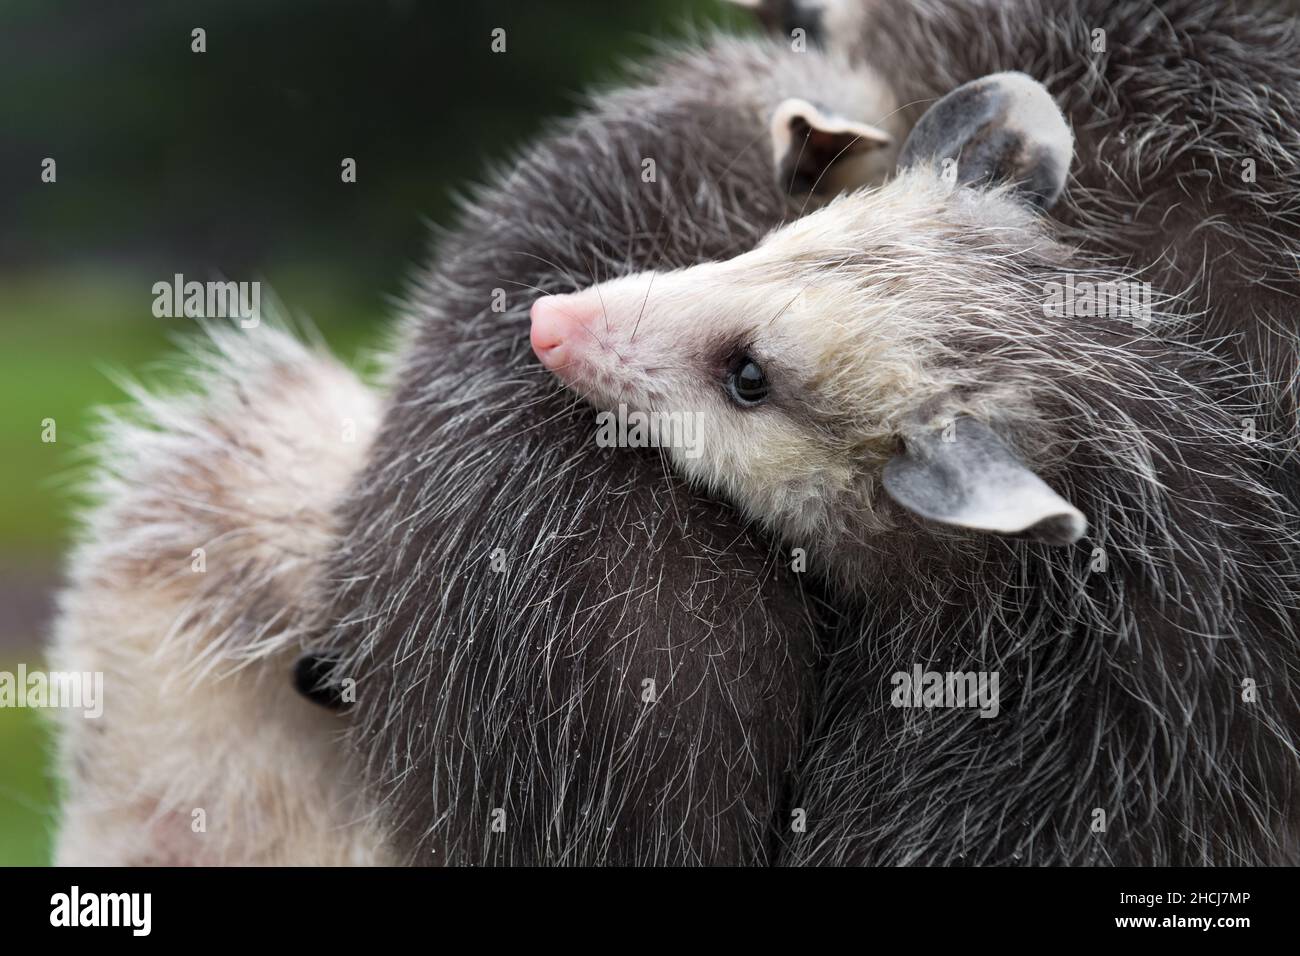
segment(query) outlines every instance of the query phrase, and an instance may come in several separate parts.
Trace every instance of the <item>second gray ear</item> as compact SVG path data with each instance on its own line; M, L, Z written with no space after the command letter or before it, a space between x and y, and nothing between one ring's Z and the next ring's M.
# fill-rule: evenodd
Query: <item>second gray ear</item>
M1073 137L1068 124L1050 94L1041 84L1022 73L1010 72L990 75L965 84L938 101L922 116L904 144L898 163L900 169L924 162L956 164L956 181L968 185L1011 183L1025 200L1044 209L1054 204L1063 189L1073 154Z
M882 477L885 490L896 502L919 516L948 525L1004 535L1022 536L1054 545L1068 545L1082 537L1088 525L1083 515L1025 466L995 432L973 419L962 417L938 426L924 427L905 437L906 450L887 464Z

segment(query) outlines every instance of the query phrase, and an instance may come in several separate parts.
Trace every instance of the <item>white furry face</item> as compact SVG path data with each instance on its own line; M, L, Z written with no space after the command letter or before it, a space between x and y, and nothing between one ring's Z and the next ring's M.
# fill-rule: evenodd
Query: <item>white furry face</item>
M980 246L1042 242L1034 217L996 192L952 191L928 170L906 174L880 190L853 194L772 234L757 249L728 261L668 273L644 273L614 280L574 294L542 298L533 307L532 345L543 364L599 410L694 418L700 438L693 448L666 443L676 467L797 542L812 534L879 530L881 520L874 508L882 466L898 449L902 421L926 402L980 384L952 358L949 330L989 309L999 281L981 255L982 269L967 261ZM974 403L1004 391L997 383L986 383Z
M744 258L671 273L645 273L613 281L575 295L540 300L533 309L533 346L544 364L599 410L647 413L667 423L689 423L693 442L661 441L679 470L763 517L781 514L787 523L818 523L824 502L851 479L851 465L830 422L833 407L821 399L823 371L832 356L828 338L814 331L822 289L794 290Z

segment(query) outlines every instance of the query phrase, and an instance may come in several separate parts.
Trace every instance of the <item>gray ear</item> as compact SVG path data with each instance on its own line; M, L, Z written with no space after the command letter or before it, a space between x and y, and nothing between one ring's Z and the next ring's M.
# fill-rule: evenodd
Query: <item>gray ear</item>
M1007 535L1023 536L1054 545L1070 545L1083 535L1088 525L1083 515L1030 471L993 431L973 419L962 417L943 426L923 428L905 438L906 450L887 464L883 474L884 488L897 503L920 516L949 525Z
M864 184L871 179L870 171L864 169L861 161L867 153L892 143L892 136L879 128L828 113L806 100L791 97L779 104L772 117L770 127L773 155L779 184L790 193L796 195L829 195Z
M1066 120L1049 93L1041 84L1022 73L1010 72L990 75L966 84L939 100L924 114L907 139L899 159L900 169L927 161L941 164L946 160L956 161L956 181L967 185L1013 183L1028 202L1048 209L1058 198L1064 186L1073 153L1073 137Z

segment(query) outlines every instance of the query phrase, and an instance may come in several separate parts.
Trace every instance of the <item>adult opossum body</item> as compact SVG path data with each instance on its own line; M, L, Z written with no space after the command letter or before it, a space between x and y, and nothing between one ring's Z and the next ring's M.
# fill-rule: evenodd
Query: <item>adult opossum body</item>
M577 294L546 297L534 304L532 342L541 362L597 406L702 420L703 443L668 450L677 468L769 526L863 612L829 667L824 700L791 806L805 810L806 831L787 835L785 861L801 863L1245 863L1293 860L1296 853L1300 559L1300 517L1270 481L1287 449L1242 431L1241 420L1262 414L1260 384L1203 348L1177 344L1169 300L1155 299L1150 331L1104 316L1062 315L1043 308L1045 287L1068 276L1101 283L1125 277L1054 241L1036 210L1060 194L1070 162L1070 132L1045 91L1021 74L987 77L955 95L979 110L942 110L903 151L914 165L881 189L856 193L774 233L754 250L723 262L618 278ZM931 670L1001 692L985 709L920 693ZM957 149L972 187L945 181L941 155L924 156L926 142Z
M338 623L328 643L349 653L334 674L357 679L357 741L404 859L430 863L716 863L765 861L802 735L813 628L798 581L729 508L698 496L644 451L599 449L591 411L575 406L530 359L526 310L537 292L557 292L646 268L683 266L741 252L812 199L789 191L882 177L896 158L894 103L878 98L878 78L816 53L795 53L781 44L720 40L703 49L661 58L644 70L645 84L605 96L536 147L466 209L464 226L441 240L442 257L412 295L395 391L369 465L346 500L346 537L334 566Z
M307 637L314 636L323 558L332 540L335 502L360 467L378 420L379 398L348 369L265 319L255 330L217 329L190 347L184 369L191 392L164 396L136 389L131 410L113 415L105 426L89 488L95 497L60 600L49 659L54 671L103 673L103 714L90 720L77 711L60 711L58 744L63 795L55 858L62 865L354 865L391 861L342 738L343 721L293 693L288 678Z
M819 35L827 47L873 66L888 78L910 126L934 100L979 77L1014 69L1046 83L1078 137L1078 164L1053 217L1061 223L1060 239L1115 258L1134 280L1182 293L1191 311L1203 311L1201 338L1232 361L1246 361L1261 369L1280 395L1279 413L1262 426L1295 433L1300 397L1296 342L1300 321L1300 38L1293 4L1126 0L935 0L831 0L818 4L762 3L786 31L799 25Z

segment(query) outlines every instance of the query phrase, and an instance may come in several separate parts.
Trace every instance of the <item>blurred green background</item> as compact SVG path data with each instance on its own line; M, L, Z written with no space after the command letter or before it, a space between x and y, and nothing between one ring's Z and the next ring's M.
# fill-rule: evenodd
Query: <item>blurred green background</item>
M0 4L0 574L0 670L38 666L62 556L69 539L72 492L95 405L120 401L111 373L148 373L190 321L152 317L152 284L182 272L187 279L262 280L296 316L309 318L350 359L377 338L407 272L427 252L427 225L452 221L451 198L555 116L573 112L580 90L618 77L620 64L660 40L715 21L747 28L745 14L713 0L365 0L129 1L3 0ZM47 863L56 807L43 714L0 707L0 865ZM496 26L507 30L507 53L492 54L489 35ZM357 183L340 183L341 158L357 159ZM206 29L207 53L191 53L191 29ZM58 443L41 443L41 421L56 419ZM40 182L44 158L57 161L57 182Z

